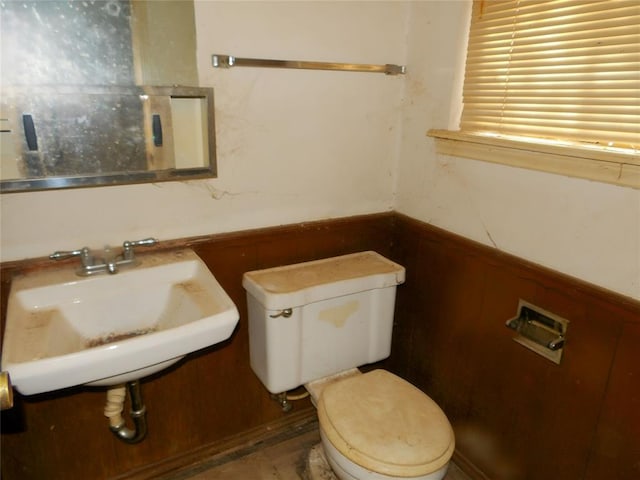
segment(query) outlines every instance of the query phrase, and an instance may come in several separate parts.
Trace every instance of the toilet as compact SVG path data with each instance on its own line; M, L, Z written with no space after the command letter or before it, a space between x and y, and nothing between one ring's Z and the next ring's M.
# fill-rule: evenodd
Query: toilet
M312 448L312 453L328 463L334 475L341 480L441 480L445 475L455 444L453 431L445 414L434 401L413 385L388 371L379 369L361 373L358 368L382 360L390 355L396 288L405 278L405 268L372 251L244 273L243 283L247 296L251 368L270 393L279 394L304 385L317 409L322 449Z

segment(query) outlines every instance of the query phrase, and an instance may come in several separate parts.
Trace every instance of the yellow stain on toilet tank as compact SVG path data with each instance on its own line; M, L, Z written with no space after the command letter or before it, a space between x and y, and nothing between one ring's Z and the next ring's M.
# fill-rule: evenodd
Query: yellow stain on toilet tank
M330 323L337 328L343 327L349 317L359 309L359 301L353 300L342 305L321 311L318 316L319 320Z

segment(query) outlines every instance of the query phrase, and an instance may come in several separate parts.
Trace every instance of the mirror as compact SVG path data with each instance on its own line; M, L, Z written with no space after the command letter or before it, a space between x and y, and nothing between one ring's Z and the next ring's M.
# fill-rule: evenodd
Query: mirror
M196 87L198 80L195 53L194 9L192 0L84 0L16 0L0 3L1 60L0 143L0 188L3 192L135 183L216 176L213 89Z

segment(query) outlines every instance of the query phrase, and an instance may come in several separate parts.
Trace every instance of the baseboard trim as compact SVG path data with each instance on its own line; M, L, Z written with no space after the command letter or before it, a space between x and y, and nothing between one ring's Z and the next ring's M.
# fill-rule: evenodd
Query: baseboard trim
M452 460L455 465L473 480L492 480L488 477L471 462L465 455L461 453L456 449L452 457Z
M111 478L111 480L177 480L183 478L187 478L200 472L252 453L266 446L284 441L317 428L317 418L315 408L306 408L303 410L286 415L281 418L250 430L227 438L223 440L199 447L189 452L160 461Z

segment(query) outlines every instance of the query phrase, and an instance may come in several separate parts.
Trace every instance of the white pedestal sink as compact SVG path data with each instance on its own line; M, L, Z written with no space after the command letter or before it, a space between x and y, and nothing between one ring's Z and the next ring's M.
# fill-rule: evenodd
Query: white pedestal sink
M114 385L146 376L168 367L189 353L222 342L230 337L239 319L237 308L204 263L191 249L162 253L139 254L139 265L112 275L107 274L84 277L76 276L76 264L28 273L13 280L9 297L1 363L3 371L8 371L14 388L26 395L41 393L79 385Z

